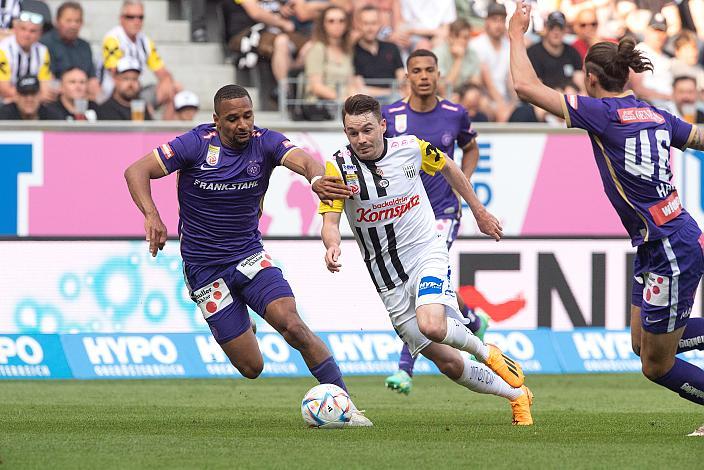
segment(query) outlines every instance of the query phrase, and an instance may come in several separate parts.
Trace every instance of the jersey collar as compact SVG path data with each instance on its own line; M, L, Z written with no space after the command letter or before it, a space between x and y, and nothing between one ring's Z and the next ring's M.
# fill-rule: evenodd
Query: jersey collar
M375 159L371 160L366 160L362 159L355 153L350 145L346 146L352 155L358 160L363 163L368 164L373 164L378 162L386 156L388 148L388 141L386 137L384 137L384 147L381 155Z

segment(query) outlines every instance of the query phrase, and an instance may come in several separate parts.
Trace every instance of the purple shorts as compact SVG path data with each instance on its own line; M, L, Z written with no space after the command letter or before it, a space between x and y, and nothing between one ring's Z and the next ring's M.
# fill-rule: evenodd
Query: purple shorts
M197 266L184 263L184 275L191 298L197 304L208 324L215 339L219 344L223 344L241 335L251 327L247 306L263 317L269 303L282 297L293 297L292 291L279 268L274 267L271 257L263 251L250 256L235 264L206 266Z
M694 220L690 220L676 232L665 238L644 243L638 247L634 263L634 277L632 291L632 304L641 308L641 321L643 329L655 334L671 332L685 325L692 309L695 294L704 270L704 236Z

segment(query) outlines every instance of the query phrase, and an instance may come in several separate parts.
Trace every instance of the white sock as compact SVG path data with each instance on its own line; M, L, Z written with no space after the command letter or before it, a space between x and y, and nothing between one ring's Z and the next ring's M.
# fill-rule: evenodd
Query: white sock
M457 349L468 352L473 355L482 362L486 361L489 355L489 349L479 338L473 335L469 329L458 320L449 316L446 317L447 327L446 337L441 342Z
M477 393L490 394L506 398L511 402L523 394L523 390L519 388L513 388L484 364L474 361L463 355L464 369L462 375L455 382Z

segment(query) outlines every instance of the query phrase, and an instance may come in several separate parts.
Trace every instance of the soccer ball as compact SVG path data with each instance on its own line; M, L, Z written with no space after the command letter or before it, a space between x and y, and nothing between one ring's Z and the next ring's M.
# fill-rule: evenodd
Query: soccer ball
M303 419L310 427L323 428L341 428L350 421L353 406L349 395L341 388L332 384L321 384L314 387L307 392L302 401L301 407L301 411Z

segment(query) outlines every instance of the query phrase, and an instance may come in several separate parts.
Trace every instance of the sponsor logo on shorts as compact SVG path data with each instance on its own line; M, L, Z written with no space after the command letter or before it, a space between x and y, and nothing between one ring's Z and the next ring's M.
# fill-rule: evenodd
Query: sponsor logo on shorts
M434 294L442 294L443 290L443 281L437 277L431 276L426 276L421 279L419 285L418 296L420 297L425 295Z
M373 223L382 220L397 218L401 217L412 209L420 204L420 195L415 195L411 197L406 196L398 198L378 204L373 204L371 208L359 208L356 210L357 214L356 222L360 223L362 222Z
M656 306L665 307L669 305L670 289L670 280L669 276L648 273L643 293L643 297L644 301L651 305Z
M191 297L203 314L205 320L229 305L232 304L233 300L230 291L223 278L220 278L215 281L199 289L192 292Z
M242 261L241 261L236 269L250 279L252 279L262 270L273 266L273 259L266 251L262 251L249 256Z

